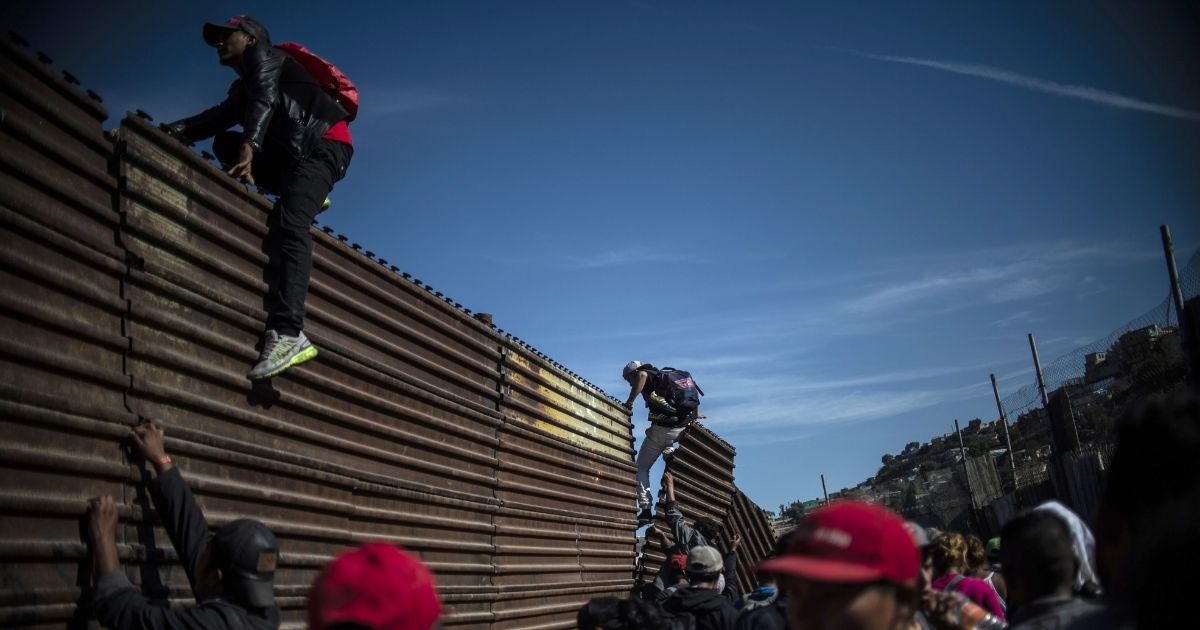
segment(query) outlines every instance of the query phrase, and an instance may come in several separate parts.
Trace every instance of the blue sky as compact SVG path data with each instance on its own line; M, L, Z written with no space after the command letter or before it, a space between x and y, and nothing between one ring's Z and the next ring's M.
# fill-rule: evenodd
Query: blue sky
M622 399L628 393L618 371L631 358L690 369L705 389L709 424L738 448L736 482L764 508L819 495L821 472L834 490L874 475L883 454L952 429L954 419L995 418L988 373L1010 392L1031 379L1025 333L1037 333L1046 360L1104 334L1167 297L1157 226L1171 224L1182 260L1200 243L1200 93L1197 19L1160 9L1086 3L893 3L880 7L765 2L126 3L41 2L7 2L0 10L5 22L102 95L114 115L139 106L164 122L217 103L232 77L200 40L200 24L245 11L265 22L276 41L298 40L340 65L362 90L354 160L323 221L476 311L494 312L497 323ZM638 406L635 432L644 432L646 411Z

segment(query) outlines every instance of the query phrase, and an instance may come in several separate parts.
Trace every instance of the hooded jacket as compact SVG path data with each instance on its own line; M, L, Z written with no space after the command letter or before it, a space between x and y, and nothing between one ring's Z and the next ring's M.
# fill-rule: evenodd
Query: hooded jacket
M303 159L313 150L315 144L334 124L349 117L348 113L330 96L301 64L267 42L259 42L245 49L238 70L239 78L232 83L223 102L198 114L166 125L167 132L189 141L206 139L239 123L243 129L243 141L262 147L268 138L285 149L292 158Z
M689 586L678 590L661 605L665 612L677 618L689 615L695 620L695 629L700 630L733 630L737 621L738 613L731 602L718 591Z

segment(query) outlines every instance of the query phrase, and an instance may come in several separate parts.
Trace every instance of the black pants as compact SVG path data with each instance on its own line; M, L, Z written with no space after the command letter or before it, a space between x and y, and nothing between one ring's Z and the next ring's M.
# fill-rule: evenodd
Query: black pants
M310 228L324 201L336 182L343 178L353 153L352 147L343 143L320 139L306 159L293 159L281 146L268 142L263 151L255 156L252 166L252 173L257 184L267 193L277 195L277 200L268 217L268 233L263 245L269 261L263 275L269 288L263 302L267 317L266 327L283 335L294 336L304 329L305 303L312 265L312 239ZM218 159L228 167L236 163L242 142L241 133L224 132L214 137L213 148Z

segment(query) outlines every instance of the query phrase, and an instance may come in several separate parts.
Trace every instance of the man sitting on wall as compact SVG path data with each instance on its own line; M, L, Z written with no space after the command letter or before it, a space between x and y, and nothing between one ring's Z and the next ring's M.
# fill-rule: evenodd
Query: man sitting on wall
M250 519L237 519L210 534L208 525L189 488L165 451L162 430L150 423L134 427L131 438L134 448L154 467L156 475L149 488L154 505L189 580L197 605L183 608L171 608L152 604L129 580L121 568L116 541L118 511L112 495L90 500L89 528L93 552L95 584L94 609L101 626L117 630L161 630L183 628L221 630L276 630L280 624L280 611L274 602L273 581L279 554L278 542L272 532L260 522Z

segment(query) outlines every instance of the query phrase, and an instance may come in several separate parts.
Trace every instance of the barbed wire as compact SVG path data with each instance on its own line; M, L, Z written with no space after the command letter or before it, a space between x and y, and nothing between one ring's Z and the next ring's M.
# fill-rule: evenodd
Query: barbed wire
M1156 325L1165 328L1178 323L1168 286L1168 294L1165 300L1134 319L1119 327L1106 336L1074 349L1042 365L1046 392L1053 391L1084 375L1086 357L1090 354L1109 351L1122 336L1130 332L1148 328ZM1001 404L1010 421L1014 421L1023 414L1041 406L1041 392L1035 376L1033 382L1021 387L1001 400ZM1185 301L1194 297L1200 292L1200 249L1196 249L1179 273L1180 286Z

